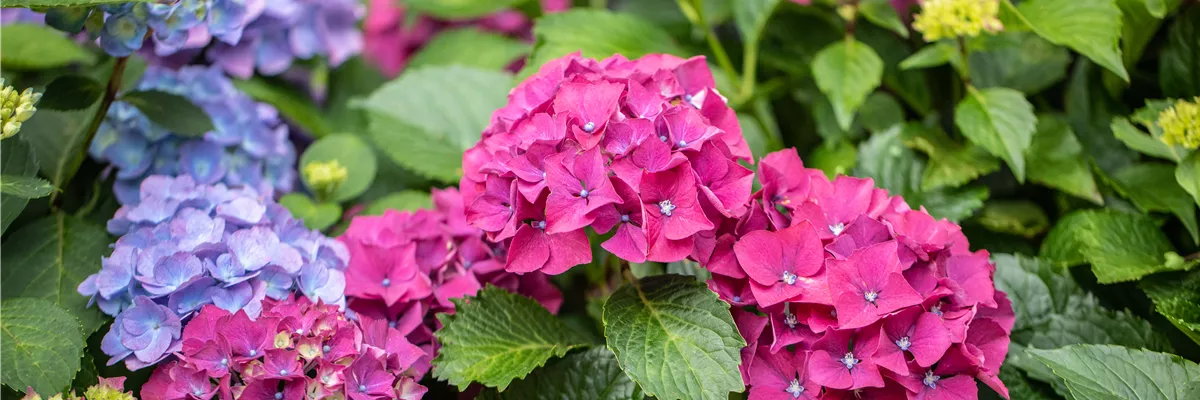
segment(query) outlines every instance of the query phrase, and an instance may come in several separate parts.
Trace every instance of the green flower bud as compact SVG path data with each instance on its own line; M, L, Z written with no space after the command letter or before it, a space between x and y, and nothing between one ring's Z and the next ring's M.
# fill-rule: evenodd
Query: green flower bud
M994 33L1003 29L1003 25L998 18L1000 0L926 0L921 3L921 12L914 17L913 28L923 34L925 41L933 42L943 38L968 37L978 36L981 32L986 31Z
M311 162L304 166L303 171L305 181L309 184L310 188L320 197L324 197L334 192L342 184L348 179L348 170L336 160L330 160L322 162L318 161Z
M1190 149L1200 148L1200 97L1195 97L1191 101L1179 100L1171 107L1161 112L1158 117L1158 125L1163 130L1162 141L1168 145L1178 145Z
M18 133L21 128L23 122L31 118L37 110L35 105L43 95L27 88L19 94L13 86L5 86L4 80L0 78L0 114L0 139L6 139Z

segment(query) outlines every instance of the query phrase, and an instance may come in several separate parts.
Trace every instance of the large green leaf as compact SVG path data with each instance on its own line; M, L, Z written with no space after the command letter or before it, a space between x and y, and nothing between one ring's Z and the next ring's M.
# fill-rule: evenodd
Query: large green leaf
M828 178L832 179L839 175L849 175L857 162L857 152L855 146L851 143L847 141L823 141L820 145L812 150L810 154L804 158L807 167L821 169Z
M481 17L525 2L530 0L401 0L400 2L412 11L428 14L444 19L452 20L467 19Z
M1072 48L1128 82L1129 77L1122 60L1122 52L1118 45L1122 23L1120 10L1114 0L1034 0L1021 2L1016 8L1023 22L1029 26L1037 34L1054 43ZM1005 4L1011 7L1011 3L1006 0Z
M1144 399L1149 400L1185 400L1189 389L1189 383L1200 379L1200 365L1175 355L1108 345L1077 345L1053 350L1030 350L1034 357L1048 366L1059 376L1065 380L1073 396L1080 399L1100 400Z
M55 188L47 181L37 177L32 177L17 175L0 174L0 193L19 197L27 199L33 199L48 196Z
M1103 204L1103 199L1099 192L1089 161L1069 124L1064 118L1054 115L1038 115L1037 130L1026 153L1028 177L1032 181L1099 204Z
M1135 280L1151 273L1189 268L1190 263L1168 263L1165 255L1173 250L1168 239L1153 219L1144 215L1108 210L1079 210L1061 219L1049 233L1042 245L1041 256L1064 264L1090 263L1099 282L1105 284Z
M508 73L482 70L455 65L419 68L406 71L402 76L378 89L367 99L357 104L368 112L371 125L369 131L372 141L385 153L402 166L428 177L447 182L456 182L461 174L461 153L474 145L489 122L492 112L505 104L512 79Z
M531 46L522 42L499 34L484 32L475 28L463 28L454 30L440 32L410 59L406 69L424 66L459 65L489 70L500 70L510 65L521 56L529 52Z
M1192 196L1194 202L1200 206L1200 152L1193 152L1189 157L1181 161L1176 167L1175 176L1178 183L1184 190Z
M922 179L921 189L928 191L943 187L955 188L963 185L981 176L994 172L1000 168L999 160L980 147L973 144L961 145L956 143L939 130L915 124L909 124L904 131L903 138L905 144L928 155L928 163Z
M308 147L300 158L299 167L301 171L309 164L315 162L326 162L335 160L347 170L347 180L337 187L327 201L344 202L353 199L367 190L373 181L378 167L374 152L364 141L357 136L350 134L337 134L321 138ZM305 185L312 190L312 185L307 181L307 177L302 173Z
M1157 312L1165 317L1194 341L1200 344L1200 271L1192 271L1181 277L1177 274L1166 274L1147 278L1140 282L1140 286L1153 301Z
M22 23L0 25L0 37L5 38L0 43L0 52L3 56L0 60L0 66L6 69L44 69L60 67L75 63L86 64L92 64L95 60L95 56L62 33L48 26ZM10 7L6 0L3 7Z
M884 66L883 62L871 47L848 36L845 40L833 43L819 52L814 59L811 67L814 79L820 91L828 97L839 125L844 130L848 130L853 122L855 113L870 93L876 89L882 81Z
M5 299L21 297L32 297L48 300L71 312L82 325L84 337L102 326L104 317L97 309L88 307L89 298L78 294L77 287L91 274L99 271L101 258L109 253L110 238L104 228L72 216L58 213L32 223L11 234L3 244L4 250L0 263L11 267L0 270L0 295Z
M608 348L614 352L624 371L650 395L664 399L726 399L729 393L742 391L744 387L738 367L740 363L739 351L746 344L735 325L729 311L729 305L722 301L701 282L678 275L659 275L645 278L623 286L613 293L604 305L603 318Z
M968 94L955 108L955 123L963 135L976 144L1004 160L1009 166L1018 181L1024 182L1026 173L1025 151L1029 148L1036 129L1037 120L1032 106L1020 92L1005 88L992 88L980 90L969 88Z
M523 78L533 74L546 62L577 51L586 57L601 59L617 54L633 59L651 53L688 54L678 46L673 38L661 28L637 16L592 9L577 8L565 12L546 15L539 19L534 27L535 45L526 65L517 76Z
M1158 163L1140 163L1126 167L1113 176L1124 196L1130 199L1142 210L1148 212L1170 212L1177 216L1192 236L1194 242L1200 245L1200 229L1197 225L1196 216L1196 207L1191 197L1180 185L1176 183L1174 166Z
M192 137L197 137L215 129L209 116L206 111L182 96L162 91L148 90L124 93L118 100L135 106L152 122L178 135Z
M342 218L342 207L337 203L332 202L318 203L306 195L301 193L290 193L281 197L278 202L282 206L286 208L291 213L293 217L300 219L308 229L324 230L336 223Z
M23 298L19 299L5 299L0 303L0 378L6 386L23 391L30 386L38 393L57 393L68 387L80 366L81 354L84 348L84 339L80 334L78 321L69 313L52 303L42 299Z
M886 131L874 134L869 140L859 146L857 158L858 162L854 175L873 178L878 186L889 190L892 195L903 196L910 206L917 208L925 206L933 217L959 221L969 217L982 206L989 194L986 187L979 186L962 188L953 190L944 188L926 191L922 190L925 164L909 149L901 142L901 136L914 136L905 132L922 128L911 123L902 127L898 126Z
M986 42L981 50L972 52L970 56L971 80L979 88L999 87L1007 87L1029 94L1034 94L1042 91L1065 78L1067 69L1071 59L1068 51L1028 32L1004 32L997 35L983 35L978 40Z
M105 84L84 75L75 75L71 74L58 77L48 85L37 105L38 109L67 110L74 110L86 108L99 100L105 91Z
M752 44L756 46L762 35L763 30L766 26L768 21L781 0L741 0L732 2L733 8L734 20L742 37L743 43Z
M455 313L437 315L443 326L435 335L442 346L437 357L433 361L435 377L464 389L473 382L504 390L512 380L524 377L536 368L543 365L551 358L564 356L570 349L587 345L588 341L552 315L535 300L489 285L480 291L477 296L464 299L454 299Z
M1113 118L1117 115L1126 112L1125 106L1111 97L1101 84L1099 70L1089 60L1081 60L1075 63L1067 88L1065 109L1069 123L1085 151L1085 155L1091 158L1099 169L1107 173L1112 173L1132 163L1138 155L1115 138L1110 127Z
M0 148L0 174L7 176L18 176L28 178L36 178L38 170L38 164L32 148L25 141L22 137L16 137L4 141ZM28 203L27 198L0 192L0 233L5 232L10 224L18 217Z
M42 174L56 187L62 188L74 175L83 161L82 153L86 148L86 138L85 131L98 106L99 102L88 109L68 111L40 110L24 123L20 135L32 146Z
M489 390L482 395L482 399L511 400L558 400L562 399L583 400L628 400L634 398L636 386L622 370L612 352L601 346L582 352L573 353L560 360L551 362L535 371L524 379L514 382L507 390L500 392Z
M256 100L269 104L276 108L285 119L318 138L332 133L332 129L315 104L310 99L309 95L282 82L255 77L248 80L233 80L235 87ZM353 127L340 127L346 130Z
M1188 10L1179 15L1171 26L1167 44L1160 55L1159 64L1159 82L1164 95L1171 97L1183 97L1200 96L1200 9L1188 6Z

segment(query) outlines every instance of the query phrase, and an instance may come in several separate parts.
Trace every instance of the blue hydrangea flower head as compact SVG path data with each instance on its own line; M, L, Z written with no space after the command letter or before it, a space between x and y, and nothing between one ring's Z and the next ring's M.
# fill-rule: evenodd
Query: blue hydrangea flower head
M214 38L224 43L235 44L241 39L243 30L249 22L255 19L262 10L266 0L175 0L170 2L126 3L103 5L99 9L106 14L103 28L99 35L102 48L111 55L121 57L141 49L145 43L147 28L152 32L153 54L160 56L168 56L184 50L203 49Z
M232 186L247 185L261 191L289 192L293 189L297 174L294 168L296 156L294 147L288 138L288 129L272 106L256 102L233 86L232 82L216 67L188 66L177 71L151 65L137 86L137 90L157 90L184 96L206 111L212 120L215 129L199 137L179 136L152 122L135 107L120 102L114 103L90 147L90 155L115 167L117 178L114 190L121 204L137 203L139 184L149 175L188 175L200 184L224 183Z
M204 305L212 304L232 312L243 310L255 318L266 298L281 299L297 292L327 304L344 305L344 272L350 255L343 244L316 231L307 229L284 208L273 201L270 187L261 192L250 186L228 186L224 184L199 184L190 174L175 177L152 175L141 181L137 202L123 205L108 223L108 232L119 236L110 256L101 260L102 268L79 285L78 292L89 297L104 312L117 318L105 339L104 352L112 357L111 363L124 360L129 368L139 368L161 361L164 350L178 345L178 330L173 336L166 333L147 336L147 326L185 325L190 316Z
M244 78L253 74L255 70L266 75L277 75L288 69L296 59L307 59L315 57L324 57L335 67L363 50L363 36L357 25L365 14L364 6L357 0L273 0L266 3L260 15L246 26L243 37L236 43L215 43L208 51L208 59L231 75Z

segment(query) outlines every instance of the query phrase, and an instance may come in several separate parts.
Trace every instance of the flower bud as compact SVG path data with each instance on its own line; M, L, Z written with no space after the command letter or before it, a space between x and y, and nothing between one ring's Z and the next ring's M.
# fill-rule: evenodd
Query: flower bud
M321 196L325 196L334 192L348 179L348 170L336 160L310 162L303 167L304 178L312 190Z
M913 28L922 33L926 42L933 42L943 38L966 37L972 37L977 36L983 31L994 33L1003 29L1003 25L998 18L999 8L999 0L926 0L921 3L921 12L914 17Z
M19 94L13 86L4 86L4 80L0 79L0 86L4 87L0 91L0 139L6 139L18 133L23 122L31 118L37 110L35 105L43 95L27 88Z
M1200 145L1200 97L1194 97L1192 101L1180 100L1171 107L1161 112L1158 117L1158 124L1163 131L1161 140L1168 145L1178 145L1190 149L1197 149Z

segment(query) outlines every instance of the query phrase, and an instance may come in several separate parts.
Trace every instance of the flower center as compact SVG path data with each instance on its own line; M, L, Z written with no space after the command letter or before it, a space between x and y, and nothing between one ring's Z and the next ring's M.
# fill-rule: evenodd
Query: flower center
M630 221L630 217L628 214L625 214L621 215L621 221L624 222L628 222Z
M793 396L793 398L799 398L801 394L805 391L805 388L803 387L798 379L793 379L785 391Z
M538 221L534 221L530 222L530 225L535 228L540 230L544 230L546 227L546 222L545 220L542 220Z
M253 357L257 355L257 350L255 349L251 349L249 352L249 356Z
M587 198L589 194L589 193L587 189L583 189L579 192L579 196L583 198Z
M288 372L286 369L281 369L278 375L285 376L289 373Z
M302 328L298 328L294 331L299 335L303 335L304 333L304 329Z
M365 384L360 384L357 389L358 389L359 392L366 392L367 388Z
M331 346L329 345L323 345L322 348L323 352L327 353L331 351Z
M840 361L843 364L849 369L853 369L861 361L856 358L852 352L847 352Z
M906 351L910 348L911 344L910 338L907 336L905 336L900 339L895 341L895 344L902 350Z
M939 303L939 305L935 305L931 307L930 312L940 317L944 315L943 314Z
M741 296L734 295L731 300L735 303L740 303L742 300Z
M274 394L274 398L278 400L282 399L283 397L283 393L281 392L277 392Z
M878 292L874 290L868 290L868 291L864 293L864 299L868 302L872 304L875 304L879 296Z
M396 321L389 321L388 323L388 327L391 328L395 328L396 324Z
M665 142L667 141L667 137L664 135L660 135L659 137L660 141Z
M797 279L797 276L789 271L783 271L781 279L782 281L789 285L794 285Z
M845 227L846 226L842 223L836 223L838 224L828 226L831 232L832 232L834 236L837 236L844 231Z
M794 329L798 322L797 317L793 314L787 314L784 319L784 322L786 326L790 329Z
M927 371L923 379L922 383L927 387L936 389L937 381L940 380L940 376L934 375L932 371Z
M590 133L594 132L595 128L596 127L594 122L587 122L582 128L586 133Z
M223 358L220 360L220 364L223 366L227 366L229 361L228 358Z
M197 396L198 397L202 396L203 392L201 389L198 388L193 391L193 395Z
M686 147L688 144L689 143L684 140L680 140L678 143L679 147Z
M470 268L473 264L474 263L470 260L464 260L463 263L463 267L466 268Z
M384 278L381 283L384 288L385 286L385 288L390 286L391 282L389 278Z
M676 207L670 200L664 200L660 202L659 201L658 205L662 214L666 216L671 216Z

